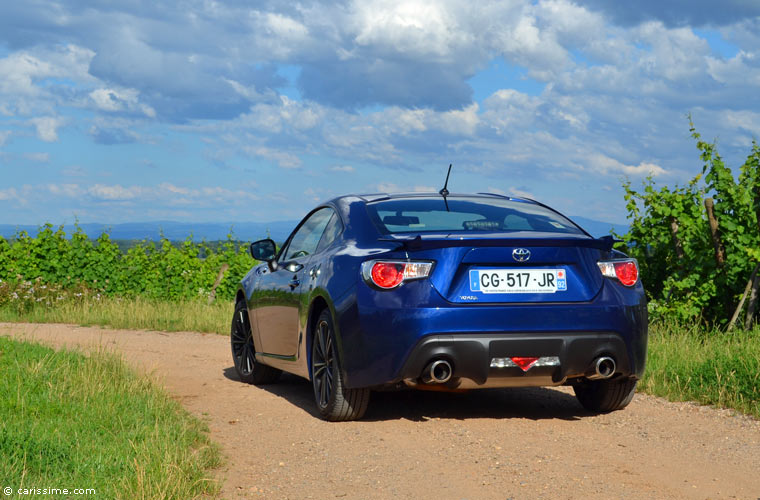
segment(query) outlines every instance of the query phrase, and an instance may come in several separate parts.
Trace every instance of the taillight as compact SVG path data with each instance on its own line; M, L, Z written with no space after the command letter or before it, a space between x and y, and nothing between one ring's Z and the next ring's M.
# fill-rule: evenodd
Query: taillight
M598 262L599 269L605 277L616 279L626 286L630 287L636 284L638 280L638 266L635 259L625 259L621 260L605 261Z
M389 260L375 260L362 263L362 275L366 281L382 289L391 289L399 286L405 281L424 278L429 276L432 269L433 263L428 261L411 261Z

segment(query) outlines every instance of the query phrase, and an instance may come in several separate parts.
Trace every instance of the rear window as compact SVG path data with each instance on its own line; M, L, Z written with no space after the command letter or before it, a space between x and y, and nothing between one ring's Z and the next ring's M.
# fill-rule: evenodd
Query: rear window
M447 232L504 232L527 231L572 234L585 234L577 226L568 219L548 209L532 203L495 198L493 199L453 197L447 198L448 209L442 198L401 198L368 203L367 209L372 219L382 234L397 233Z

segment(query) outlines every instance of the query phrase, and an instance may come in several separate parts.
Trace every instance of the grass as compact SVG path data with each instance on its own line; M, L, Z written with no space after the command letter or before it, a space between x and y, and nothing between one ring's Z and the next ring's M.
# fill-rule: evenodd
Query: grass
M709 331L699 326L686 326L655 323L650 326L649 347L646 375L639 385L639 390L675 401L691 401L733 409L760 418L760 327L748 332L738 331L727 333L718 330Z
M224 334L229 334L230 323L234 308L233 302L217 301L209 305L205 300L188 300L173 302L136 297L122 298L87 296L76 300L67 299L48 307L39 305L22 309L8 305L0 308L0 322L60 323L79 324L85 326L104 326L127 329L143 329L165 331L191 331Z
M0 487L36 489L55 488L93 488L96 492L76 498L149 499L179 499L216 497L218 486L209 476L209 470L220 465L220 451L208 441L206 425L191 416L149 379L137 375L116 355L100 351L87 355L76 352L58 351L36 344L0 338L0 477ZM24 498L13 493L9 498ZM64 498L62 494L50 498Z

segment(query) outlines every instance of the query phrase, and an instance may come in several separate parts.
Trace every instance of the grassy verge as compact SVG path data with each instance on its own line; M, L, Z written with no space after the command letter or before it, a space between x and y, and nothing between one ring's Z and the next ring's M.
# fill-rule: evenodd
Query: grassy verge
M648 362L646 374L639 386L640 390L676 401L687 400L734 409L760 418L760 328L747 332L735 332L707 331L700 327L687 327L676 325L653 324L650 328Z
M209 443L204 425L185 411L150 380L136 375L116 355L99 352L86 356L77 352L55 351L40 345L0 338L0 477L3 487L35 489L56 488L92 488L96 492L76 498L150 499L185 499L214 497L219 487L209 476L209 469L219 465L220 451ZM68 497L54 494L50 498Z
M128 329L144 329L164 331L190 331L228 334L234 306L231 302L217 301L210 305L204 300L189 300L173 302L135 297L131 298L91 297L76 299L66 299L52 306L36 305L22 309L8 305L0 308L0 322L61 323L79 324L85 326L97 325Z

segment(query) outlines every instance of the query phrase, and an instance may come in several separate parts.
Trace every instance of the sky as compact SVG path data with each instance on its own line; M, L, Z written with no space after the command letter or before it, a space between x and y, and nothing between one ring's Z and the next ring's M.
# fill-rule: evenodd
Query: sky
M162 220L209 222L295 220L321 202L342 194L440 190L451 162L450 192L488 192L535 198L567 214L620 223L627 219L622 185L627 179L637 188L648 175L661 185L685 184L703 167L689 130L689 113L702 137L715 142L730 166L738 169L760 133L760 3L755 0L690 0L621 2L617 0L389 1L316 1L112 0L73 2L28 0L0 3L0 224L98 222L113 223Z

